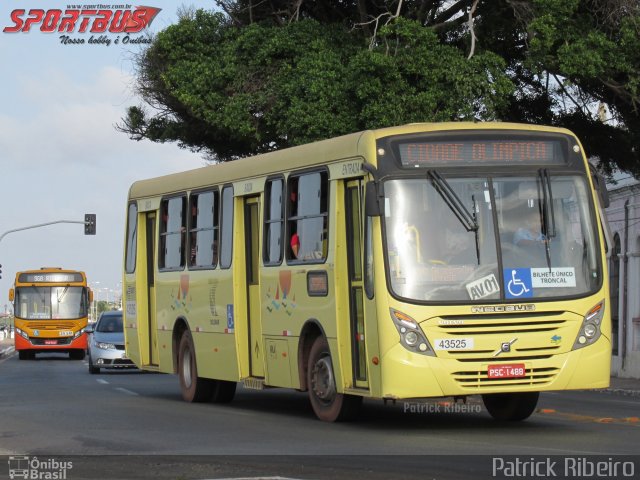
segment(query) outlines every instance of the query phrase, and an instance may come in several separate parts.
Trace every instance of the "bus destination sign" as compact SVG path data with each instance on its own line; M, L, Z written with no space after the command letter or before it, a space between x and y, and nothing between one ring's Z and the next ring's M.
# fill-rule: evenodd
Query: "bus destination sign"
M78 273L63 273L57 272L55 273L20 273L18 280L21 283L74 283L83 282L82 274Z
M431 165L460 165L472 163L497 165L516 164L561 164L565 161L560 140L474 140L470 141L440 142L416 142L400 143L399 149L401 164L404 167Z

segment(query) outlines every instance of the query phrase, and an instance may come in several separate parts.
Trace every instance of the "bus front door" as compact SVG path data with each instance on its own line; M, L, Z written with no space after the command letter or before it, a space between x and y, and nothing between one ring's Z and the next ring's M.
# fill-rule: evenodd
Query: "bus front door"
M345 202L349 289L349 311L353 380L354 386L358 388L368 388L365 337L365 317L363 271L362 264L363 255L362 194L362 180L354 180L348 182L345 189L346 195Z
M259 256L259 241L260 229L259 212L260 208L259 197L250 197L245 199L244 211L245 231L245 253L247 296L248 303L247 308L249 323L248 333L249 361L249 369L251 377L264 377L262 331L260 315Z

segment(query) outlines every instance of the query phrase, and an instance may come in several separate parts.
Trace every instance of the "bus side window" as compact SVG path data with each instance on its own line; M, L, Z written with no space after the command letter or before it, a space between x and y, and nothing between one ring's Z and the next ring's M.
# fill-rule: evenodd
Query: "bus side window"
M227 186L223 188L221 197L222 209L221 228L220 259L220 264L221 268L225 269L230 267L232 262L233 219L233 199L233 186Z
M188 265L192 266L196 265L197 242L198 216L198 203L199 195L192 194L190 197L190 205L189 228L190 232L189 239L189 260Z
M190 242L189 251L189 266L197 268L215 268L217 261L218 221L218 190L191 194L190 203L189 237Z
M288 260L298 260L311 263L321 263L326 257L328 248L327 244L328 188L328 180L326 172L314 172L290 177L289 184L288 231L289 237Z
M161 202L160 246L159 255L159 268L164 269L177 269L185 266L186 226L186 196L167 198Z
M126 273L134 273L136 264L137 236L137 205L135 202L131 202L128 207L127 230L126 255L125 266Z
M264 265L277 265L281 263L282 259L282 241L284 221L283 208L283 203L284 183L282 178L278 178L267 181L265 192L266 203L264 225L264 236L265 242L263 254Z
M289 196L288 195L289 209L289 219L297 218L298 214L298 177L293 177L290 181L288 190ZM290 237L289 244L289 253L288 257L291 259L299 259L300 239L298 232L298 222L290 221L289 224Z

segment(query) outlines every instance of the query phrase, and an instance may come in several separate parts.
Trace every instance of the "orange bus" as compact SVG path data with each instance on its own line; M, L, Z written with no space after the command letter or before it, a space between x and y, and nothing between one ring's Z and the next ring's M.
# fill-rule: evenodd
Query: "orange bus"
M67 352L72 359L80 360L84 358L87 346L87 338L85 332L88 320L89 306L94 296L87 284L86 276L84 272L59 268L40 268L42 269L17 272L14 287L9 292L9 298L14 305L15 348L21 360L34 359L36 353L49 352Z

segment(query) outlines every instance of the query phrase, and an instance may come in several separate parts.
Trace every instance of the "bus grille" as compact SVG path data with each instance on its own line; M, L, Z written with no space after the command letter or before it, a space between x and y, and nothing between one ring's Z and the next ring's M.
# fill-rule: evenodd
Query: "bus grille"
M526 369L526 376L518 378L489 378L486 370L480 371L461 371L453 373L453 377L459 386L466 389L481 390L487 388L505 386L542 386L552 382L561 369L554 367L547 367L545 368L538 368Z
M527 314L478 315L443 316L440 321L447 324L437 325L440 331L452 336L461 335L471 335L518 334L534 332L552 332L566 326L566 312L543 312L545 313ZM461 324L454 324L457 320Z
M546 339L557 334L561 336L571 322L568 312L544 312L537 313L485 315L470 315L444 316L440 318L437 327L437 338L444 336L451 338L462 337L473 337L480 340L483 336L495 335L506 340L531 334L539 338L542 333ZM509 353L496 357L500 345L496 344L495 349L477 348L470 350L447 350L446 355L460 362L493 362L542 360L550 358L561 350L561 346L546 342L542 344L529 343L525 348L521 342L514 345Z
M72 329L77 324L73 321L56 321L54 322L30 322L26 325L31 329L46 330L68 330Z

